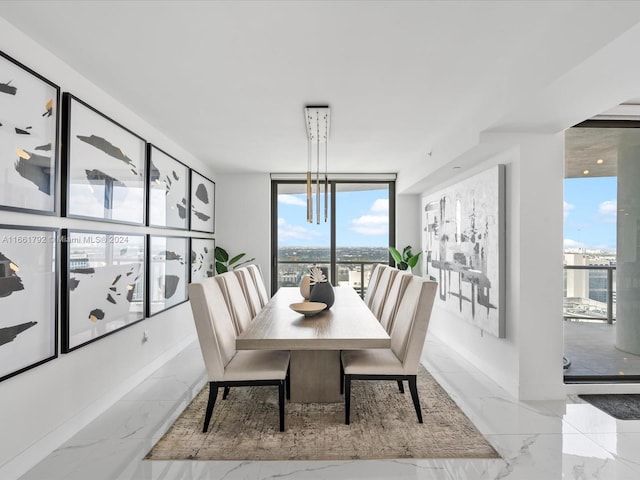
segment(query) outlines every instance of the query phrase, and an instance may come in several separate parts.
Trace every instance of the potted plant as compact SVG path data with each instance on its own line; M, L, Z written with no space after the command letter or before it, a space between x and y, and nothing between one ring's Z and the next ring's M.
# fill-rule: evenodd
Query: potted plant
M215 248L214 254L216 262L215 263L216 273L219 274L224 273L237 268L241 266L251 262L256 259L254 258L238 263L246 254L245 253L241 253L231 258L226 250L221 247L217 246Z
M410 246L406 246L401 253L394 247L390 246L389 251L391 255L396 263L397 268L400 270L409 270L416 266L420 256L422 252L418 252L418 253L414 255L411 250L413 248Z

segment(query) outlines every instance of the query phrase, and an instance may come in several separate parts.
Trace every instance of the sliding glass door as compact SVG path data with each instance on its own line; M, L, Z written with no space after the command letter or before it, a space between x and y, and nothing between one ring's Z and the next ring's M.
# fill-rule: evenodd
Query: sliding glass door
M321 198L320 223L316 222L316 207L314 203L314 223L306 222L306 184L302 181L272 180L272 289L274 293L280 286L297 286L302 276L313 266L327 267L331 282L335 285L350 285L363 295L366 291L372 266L378 263L389 263L388 246L394 244L395 222L394 208L395 186L394 181L343 181L333 180L329 182L327 207L327 222L324 218L324 190Z

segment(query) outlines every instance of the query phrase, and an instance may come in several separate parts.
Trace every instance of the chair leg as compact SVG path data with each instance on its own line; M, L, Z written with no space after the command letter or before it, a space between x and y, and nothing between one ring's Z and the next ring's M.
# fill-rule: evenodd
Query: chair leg
M206 412L203 429L203 433L207 433L209 424L217 397L219 387L217 382L209 382L209 397Z
M282 433L285 429L285 381L281 380L279 384L279 428Z
M226 386L225 385L223 392L223 400L226 400L228 396L230 389L230 387Z
M413 375L408 377L408 381L409 387L418 419L418 423L423 423L423 420L420 405L418 393L417 388L417 375Z
M286 396L287 400L290 400L291 388L290 369L290 367L288 367L286 376L285 380L286 384Z
M351 379L351 375L346 374L344 377L345 381L344 382L345 409L345 424L348 425L350 424L350 401Z
M400 394L404 394L405 393L404 388L403 381L401 380L397 380L398 385Z
M341 359L340 361L340 394L342 395L344 392L344 369Z

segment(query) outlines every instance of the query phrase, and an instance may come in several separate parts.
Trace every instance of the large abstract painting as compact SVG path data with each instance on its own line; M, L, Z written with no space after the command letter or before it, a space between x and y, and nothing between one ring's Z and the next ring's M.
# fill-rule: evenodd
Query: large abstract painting
M130 234L63 230L63 263L66 267L62 285L64 295L63 351L68 352L135 323L145 318L144 302L145 298L145 236L141 234Z
M189 171L188 167L153 145L149 145L149 165L148 169L149 181L148 189L149 193L149 226L174 228L188 230L188 224Z
M195 238L191 238L191 282L196 282L215 275L215 240L211 238Z
M0 226L0 317L0 381L57 357L57 285L56 276L57 254L57 235L54 229L9 226Z
M500 338L505 336L504 280L505 258L504 181L504 165L498 165L458 183L438 193L430 195L423 199L423 244L425 272L439 282L438 301L447 309L486 332Z
M70 94L66 93L63 96L63 117L64 133L63 152L66 162L65 181L66 194L63 198L65 205L64 213L68 216L103 220L107 221L143 225L145 220L146 154L146 141Z
M191 170L191 222L190 226L191 230L209 233L214 233L215 223L214 217L215 213L215 183L193 170Z
M188 257L188 247L189 239L185 237L161 236L150 235L149 240L149 308L148 315L151 316L184 302L188 299L187 293L188 271L189 266Z
M56 192L58 137L58 120L59 88L48 80L0 52L0 208L44 214L56 214Z

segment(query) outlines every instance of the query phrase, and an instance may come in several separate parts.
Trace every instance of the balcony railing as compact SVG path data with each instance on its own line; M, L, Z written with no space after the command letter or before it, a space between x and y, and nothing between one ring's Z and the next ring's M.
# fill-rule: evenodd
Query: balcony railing
M564 300L563 315L565 319L580 319L605 321L609 324L613 324L615 317L615 299L616 293L614 287L614 277L616 266L595 266L573 265L565 265L565 295ZM577 270L587 271L579 277L574 274L572 281L581 285L572 285L572 290L582 290L583 295L571 296L567 295L566 291L569 290L569 271L574 271ZM600 275L600 279L606 280L604 288L594 289L590 281L595 279L590 274L597 271L606 272L605 276ZM591 298L595 291L600 292L605 291L605 297L604 301Z
M335 265L336 271L336 283L339 285L347 285L351 286L358 292L361 297L364 297L370 276L371 270L373 266L384 262L378 261L336 261ZM278 287L283 286L298 286L302 276L308 273L310 267L316 266L330 268L330 262L324 262L286 261L278 260ZM357 275L352 275L353 271Z

